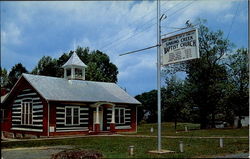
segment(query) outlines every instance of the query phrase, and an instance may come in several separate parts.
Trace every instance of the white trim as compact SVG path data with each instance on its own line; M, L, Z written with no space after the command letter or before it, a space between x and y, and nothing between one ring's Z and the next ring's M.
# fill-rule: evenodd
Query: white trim
M33 90L31 89L24 89L23 91L25 92Z
M18 111L15 111L17 112L12 112L12 117L16 116L14 114L20 114L22 112ZM20 115L17 116L19 117Z
M65 125L65 124L64 120L63 122L56 122L56 124L61 124Z
M88 118L80 118L80 121L84 120L83 121L90 119Z
M61 117L57 117L56 120L64 120L66 118Z
M42 124L35 124L31 126L36 127L41 127L42 130L43 126ZM20 127L22 125L18 124L13 124L12 122L12 126L15 126Z
M65 106L65 115L64 116L65 118L64 123L65 121L65 126L69 126L80 125L80 106ZM71 110L71 124L67 124L66 122L68 122L66 120L67 116L66 112L67 108L70 108ZM76 107L78 110L78 124L74 124L74 111L73 111Z
M11 128L11 130L18 130L29 131L42 132L43 130L42 129L36 130L38 129L25 128L17 128L13 127L15 128Z
M37 94L33 92L34 93L23 94L16 96L19 97L20 97L32 95L37 95Z
M90 113L80 113L80 115L88 115Z
M116 106L115 111L118 110L118 117L119 121L117 123L115 120L115 123L120 124L125 124L125 108L121 107L117 107ZM120 116L121 112L120 114L121 110L123 110L124 120L124 122L121 122L121 114ZM116 116L115 115L115 117L116 117Z
M33 119L33 122L43 122L43 119Z
M19 125L31 125L32 127L33 123L33 99L31 98L25 98L21 100L21 124ZM26 102L22 101L25 99L29 99L32 101L30 102ZM22 116L24 116L24 120L23 120ZM31 124L30 121L30 117L31 119ZM26 116L27 114L27 118L26 120ZM31 118L30 116L31 114ZM24 121L24 123L22 122Z
M88 122L80 122L80 124L88 124Z
M116 129L131 129L133 127L129 126L125 125L127 126L116 126Z
M88 128L86 127L58 127L60 128L55 128L59 130L65 129L68 130L72 129L77 130L75 129L80 130L81 130L85 128Z
M40 100L40 97L36 97L38 98L33 98L33 100Z
M89 110L89 108L86 108L80 107L80 110Z
M38 109L39 108L43 108L43 105L33 105L33 108ZM34 103L33 102L33 104L34 104Z
M56 112L56 114L65 114L65 112Z
M19 115L17 114L12 115L12 118L21 118L20 112Z
M33 111L33 113L43 112L43 109L41 109L39 110Z
M65 108L66 107L61 107L57 106L56 109L59 110L64 110Z
M12 106L16 107L21 105L19 104L13 104Z
M19 119L12 119L12 121L22 121Z
M22 99L17 99L19 100L14 100L14 104L16 104L16 102L22 102ZM24 97L24 99L25 99L25 98Z
M35 117L43 117L43 115L33 115L33 119Z
M89 129L87 128L80 130L56 130L56 132L67 132L78 131L82 131L80 132L85 131L89 131ZM57 129L58 129L58 128L57 127Z
M13 108L12 106L12 110L21 110L21 107Z

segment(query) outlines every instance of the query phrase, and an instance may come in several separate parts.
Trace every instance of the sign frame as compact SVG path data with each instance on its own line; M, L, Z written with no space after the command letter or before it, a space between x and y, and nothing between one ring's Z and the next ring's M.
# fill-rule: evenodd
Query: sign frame
M167 65L181 62L194 59L199 58L200 58L199 48L199 44L198 29L196 28L192 28L192 29L187 31L170 36L166 37L161 39L161 57L162 57L161 64L162 66L166 66ZM173 38L190 33L191 32L195 32L194 35L195 33L195 38L196 46L193 46L193 48L196 52L192 54L196 54L195 55L194 57L185 58L182 56L181 55L181 59L173 60L169 62L164 61L164 57L165 59L169 59L169 55L164 54L164 48L163 46L165 42L163 44L162 40L163 42L164 40ZM170 53L174 54L178 51L180 50L182 55L183 55L183 52L189 48L190 50L190 47L186 48L186 47L182 48L174 49L173 50L168 52L168 54ZM178 42L178 46L182 43Z

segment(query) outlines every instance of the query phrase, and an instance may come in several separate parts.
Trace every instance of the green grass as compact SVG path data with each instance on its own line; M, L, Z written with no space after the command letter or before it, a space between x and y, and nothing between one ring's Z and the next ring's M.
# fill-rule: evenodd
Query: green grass
M185 123L179 123L177 124L177 128L175 131L174 127L174 123L162 123L162 136L203 136L201 137L208 136L248 136L249 132L249 128L247 127L239 129L228 128L220 129L210 129L200 130L199 128L199 124ZM144 124L138 126L138 132L136 133L127 133L129 136L129 134L146 135L156 136L157 134L157 124ZM152 127L154 128L154 132L152 133L150 132L150 128ZM183 131L185 130L185 126L187 126L189 131L187 132Z
M249 143L248 139L237 139L237 136L248 136L249 131L248 128L236 129L220 129L198 130L192 130L188 132L184 132L184 126L187 125L188 127L197 128L200 126L196 124L179 123L177 129L179 132L177 134L172 123L163 123L162 135L175 136L179 135L182 136L190 136L190 138L171 139L167 138L162 138L162 148L174 151L177 153L160 155L152 154L147 153L150 150L156 150L157 146L157 138L153 137L148 138L123 136L97 137L86 137L69 139L57 139L29 141L21 141L7 142L1 143L2 148L30 147L46 146L67 145L71 145L76 148L80 148L98 150L103 153L105 158L173 158L184 158L197 157L227 154L239 152L248 152L249 147ZM157 124L145 124L138 127L138 134L145 135L156 135L156 130ZM224 148L219 148L219 139L196 139L191 137L193 136L235 136L235 139L224 139ZM135 156L128 156L128 148L131 144L135 146ZM179 153L179 142L183 140L184 146L184 153ZM156 128L153 134L150 133L150 128L152 127Z
M130 158L131 156L128 155L128 146L133 145L135 146L135 156L132 157L140 158L167 158L184 158L195 157L205 155L212 155L221 154L234 153L240 151L248 151L248 139L224 139L225 148L219 148L219 140L215 139L170 139L162 138L162 148L172 150L177 152L173 154L156 155L147 153L150 150L155 150L157 145L156 138L145 138L123 137L117 137L89 137L70 139L56 140L30 141L20 141L16 142L2 143L2 148L27 147L47 146L62 145L72 145L78 148L98 150L104 154L105 158ZM179 153L179 141L182 140L184 144L184 153Z

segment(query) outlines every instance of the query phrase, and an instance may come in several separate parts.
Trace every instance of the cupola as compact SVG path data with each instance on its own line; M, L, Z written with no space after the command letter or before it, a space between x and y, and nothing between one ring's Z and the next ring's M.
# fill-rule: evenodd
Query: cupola
M85 80L85 68L87 67L81 60L75 52L73 52L73 53L67 62L62 66L64 69L64 78L72 80Z

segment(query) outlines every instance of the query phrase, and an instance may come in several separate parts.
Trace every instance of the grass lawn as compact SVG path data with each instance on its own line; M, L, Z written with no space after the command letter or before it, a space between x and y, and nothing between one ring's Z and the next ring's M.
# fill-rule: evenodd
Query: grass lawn
M212 129L200 130L199 128L199 124L185 123L179 123L177 124L177 128L175 131L174 127L174 123L162 123L162 136L203 136L201 137L208 136L249 136L249 128L247 127L239 129L228 128L222 129ZM146 135L152 135L156 136L157 134L157 124L144 124L138 126L138 132L136 133L128 133L129 136L129 134ZM185 126L187 126L189 130L188 132L185 132ZM150 132L150 128L153 127L154 131L153 133Z
M31 147L42 146L65 145L73 145L77 148L81 148L88 149L98 150L103 153L105 158L129 158L128 151L128 146L133 145L135 146L135 155L132 157L141 158L162 158L171 158L186 157L184 158L212 155L217 155L239 152L248 152L248 139L224 139L224 148L219 148L219 140L215 139L181 139L184 143L184 153L179 153L179 143L180 139L170 139L162 138L162 148L171 150L176 151L176 153L170 154L158 155L146 153L150 150L155 150L157 145L156 138L143 138L121 137L112 137L87 137L71 139L50 140L28 141L20 141L16 142L2 143L2 148L19 147Z
M147 153L150 150L155 150L157 147L157 138L153 137L149 138L135 137L124 136L96 137L91 137L86 137L69 139L57 139L30 141L25 141L5 142L1 144L2 148L27 147L47 146L60 145L72 145L78 148L98 150L103 153L105 158L169 158L184 158L220 155L241 152L248 152L249 148L249 143L248 139L224 139L224 148L219 148L219 139L197 139L191 138L176 139L162 138L162 148L174 151L177 153L160 155L152 154ZM175 131L170 123L163 123L163 135L178 135L182 133L187 136L192 133L198 136L248 136L248 129L244 128L243 129L217 130L195 130L188 132L175 133ZM138 128L138 134L150 134L150 126L156 127L156 125L146 124L142 125ZM131 157L128 154L128 148L131 144L135 146L135 155ZM184 145L184 153L179 153L179 141L183 141ZM184 125L182 123L179 130L182 130ZM165 133L164 127L167 128ZM197 125L193 125L194 127Z

